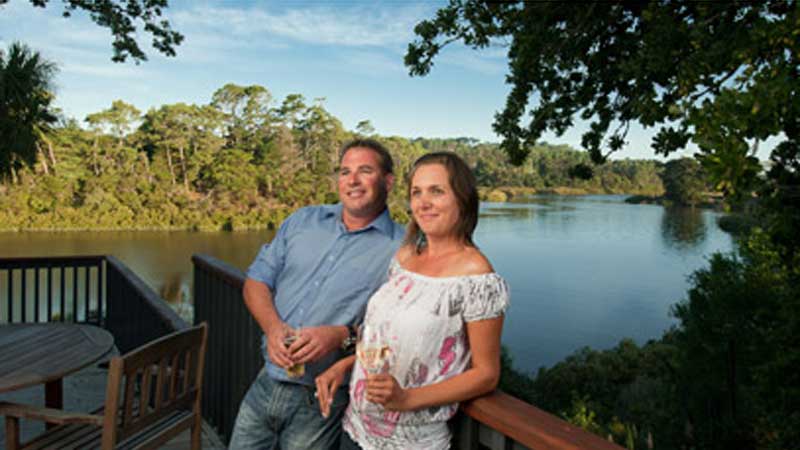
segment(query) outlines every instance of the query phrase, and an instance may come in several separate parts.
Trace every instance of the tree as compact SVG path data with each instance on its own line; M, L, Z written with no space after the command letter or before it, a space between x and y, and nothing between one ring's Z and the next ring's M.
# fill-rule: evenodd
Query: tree
M197 180L199 172L214 158L214 154L222 147L222 141L213 133L221 128L221 112L210 106L199 106L180 103L169 105L165 105L158 109L152 109L145 115L139 131L140 137L153 160L163 160L166 164L171 184L176 186L179 176L186 192L190 190L190 185Z
M131 132L134 125L140 118L141 112L134 106L121 100L115 100L109 109L88 115L85 120L91 126L99 131L104 128L108 128L112 135L118 139L118 146L121 146L124 137Z
M228 83L213 93L211 105L225 115L227 128L226 132L230 147L250 147L254 152L261 143L272 121L272 112L270 106L272 95L265 87L257 85L244 86Z
M576 116L591 123L581 140L596 164L604 161L609 154L622 148L631 122L659 129L652 143L656 153L666 155L685 146L690 140L697 144L709 165L732 161L741 168L733 171L713 170L709 173L729 178L714 182L736 185L736 176L754 176L753 143L776 136L790 143L795 152L789 156L797 161L800 135L800 41L797 36L800 5L793 1L751 2L615 2L586 4L565 2L484 2L476 0L452 0L430 20L421 21L415 28L417 39L409 45L405 60L412 76L428 74L434 58L443 47L457 40L478 50L504 40L510 44L508 82L512 86L504 109L495 116L494 130L503 137L502 146L514 164L521 164L544 131L551 130L560 135L572 126ZM520 123L527 112L532 117L527 125Z
M57 69L55 64L44 59L39 53L20 43L12 43L6 52L0 51L0 175L12 174L12 181L16 182L18 170L25 165L32 165L36 160L37 152L44 154L41 146L42 142L48 146L47 158L55 165L55 158L51 148L46 140L45 133L57 120L51 104L53 97L51 83Z
M692 158L680 158L682 159L670 160L665 164L664 171L662 176L665 190L665 197L670 200L681 205L689 205L693 206L702 202L704 194L706 190L705 175L701 166L698 161Z
M357 123L355 130L357 135L364 136L373 136L376 132L375 128L369 120L362 120Z
M184 38L181 34L173 30L168 20L161 19L162 11L168 7L168 0L62 0L64 4L63 17L69 17L77 10L83 10L89 13L92 20L98 25L110 30L114 38L112 45L113 49L112 62L125 62L129 56L137 63L147 60L147 56L141 49L137 41L138 26L143 26L144 31L153 36L152 46L160 52L168 56L175 56L175 47L181 44ZM47 6L50 0L29 0L33 6L43 8ZM0 0L0 6L6 4L10 0Z

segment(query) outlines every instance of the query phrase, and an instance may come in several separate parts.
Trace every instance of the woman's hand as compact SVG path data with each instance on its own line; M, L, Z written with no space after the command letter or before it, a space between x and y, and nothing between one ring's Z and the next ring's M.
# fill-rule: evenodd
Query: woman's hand
M403 411L411 409L409 399L409 394L408 390L402 388L394 377L385 373L384 374L368 375L366 385L366 398L368 401L383 405L386 410L395 411Z
M330 414L330 409L336 392L343 382L346 375L352 365L352 358L346 358L339 361L330 367L315 379L316 387L316 395L319 402L320 410L323 417L328 418Z

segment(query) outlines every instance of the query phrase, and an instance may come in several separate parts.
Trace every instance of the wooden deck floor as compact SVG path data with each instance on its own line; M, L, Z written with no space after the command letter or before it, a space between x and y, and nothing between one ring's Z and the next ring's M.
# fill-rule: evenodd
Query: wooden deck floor
M86 412L95 409L103 404L107 372L93 366L64 379L64 409L69 411ZM7 401L35 405L44 405L44 389L42 385L22 390L0 394L0 401ZM224 445L210 426L204 423L202 448L208 450L225 449ZM21 432L23 442L43 431L43 424L29 421L21 421ZM165 450L181 450L190 448L190 436L188 430L161 448ZM5 450L5 419L0 417L0 450Z

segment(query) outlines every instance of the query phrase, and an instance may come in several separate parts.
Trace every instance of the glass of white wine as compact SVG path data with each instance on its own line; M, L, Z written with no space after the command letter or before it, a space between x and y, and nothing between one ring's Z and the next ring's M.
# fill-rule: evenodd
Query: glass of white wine
M301 329L300 325L299 327L293 329L287 325L284 328L284 338L283 342L285 347L288 348L300 337ZM305 365L302 363L296 363L286 368L286 373L289 378L297 378L302 377L305 373Z
M389 341L383 328L379 326L370 326L366 325L359 326L356 350L356 355L362 367L366 370L368 374L376 374L388 372L392 355L392 351L389 345Z

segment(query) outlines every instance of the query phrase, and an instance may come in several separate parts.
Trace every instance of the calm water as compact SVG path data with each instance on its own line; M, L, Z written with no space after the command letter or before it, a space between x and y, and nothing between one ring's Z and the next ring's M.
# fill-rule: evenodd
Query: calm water
M732 249L732 239L716 226L715 212L686 209L667 210L657 205L625 205L623 196L544 197L537 196L523 202L506 204L484 203L475 241L511 286L512 304L506 320L503 341L511 350L517 367L530 371L553 364L582 346L605 348L613 346L623 337L631 337L641 343L658 336L675 321L668 316L669 306L682 298L688 285L687 275L704 264L707 256L714 251ZM260 245L273 237L272 231L228 233L148 232L0 233L0 257L90 254L113 254L124 262L166 299L175 304L190 297L192 253L207 253L244 269L255 256Z

